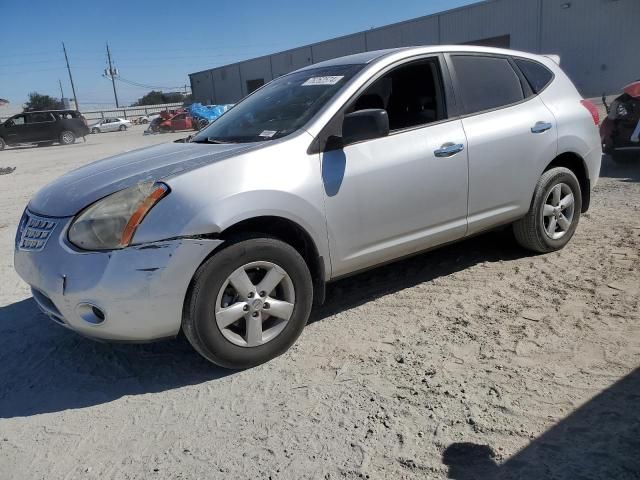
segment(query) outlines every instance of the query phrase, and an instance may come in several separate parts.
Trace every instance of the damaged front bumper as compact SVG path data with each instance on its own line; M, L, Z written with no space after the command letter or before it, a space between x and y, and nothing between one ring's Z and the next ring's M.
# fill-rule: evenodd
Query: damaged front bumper
M66 240L66 231L72 218L55 218L55 225L43 248L34 250L20 244L20 230L16 242L14 262L16 271L32 288L34 298L42 310L56 322L83 335L106 340L143 342L174 336L180 331L183 304L190 282L197 268L222 241L217 239L182 238L131 246L121 250L98 252L77 251Z

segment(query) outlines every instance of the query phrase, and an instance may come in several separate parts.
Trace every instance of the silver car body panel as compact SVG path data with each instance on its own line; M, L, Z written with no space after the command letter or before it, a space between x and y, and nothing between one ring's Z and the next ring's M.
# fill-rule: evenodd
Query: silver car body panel
M571 153L582 157L592 186L597 182L601 153L598 131L573 84L551 59L522 52L472 46L438 46L406 48L359 54L306 67L310 69L327 65L360 63L365 65L300 131L280 139L249 144L215 144L173 143L132 151L82 167L45 186L29 203L29 210L43 217L55 217L56 226L43 251L15 250L15 268L27 283L50 298L71 328L89 336L125 340L146 340L175 334L180 327L183 301L195 270L217 248L224 245L223 232L242 221L269 215L292 221L308 233L324 263L324 274L327 281L356 271L464 237L513 220L527 213L537 181L548 164L559 154ZM437 55L443 52L481 52L529 58L546 65L556 77L544 91L517 104L473 115L460 116L322 153L308 153L311 145L329 122L357 92L381 71L417 58ZM80 252L70 247L65 233L74 215L101 198L142 181L164 181L172 191L151 210L137 230L130 248L108 252ZM90 325L77 315L77 305L86 301L105 309L106 319L101 325ZM435 151L452 142L464 148L448 157L435 156ZM530 129L540 121L551 125L544 132L534 133Z

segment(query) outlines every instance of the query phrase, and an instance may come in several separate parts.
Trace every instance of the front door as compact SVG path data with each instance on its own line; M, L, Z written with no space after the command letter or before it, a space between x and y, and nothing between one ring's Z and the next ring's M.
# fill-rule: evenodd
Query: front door
M447 120L446 111L438 58L410 62L394 68L374 82L354 100L344 113L373 108L384 108L388 113L391 132L388 136L358 143L322 153L321 158L333 277L339 276L463 237L466 231L468 173L466 140L460 119Z
M25 113L20 115L16 115L5 122L5 129L7 133L6 144L28 143L31 139L31 135L26 122L26 117Z

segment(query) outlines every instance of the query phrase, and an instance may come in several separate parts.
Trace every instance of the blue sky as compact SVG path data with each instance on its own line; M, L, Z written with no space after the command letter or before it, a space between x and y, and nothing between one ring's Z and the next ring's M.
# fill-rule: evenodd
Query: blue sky
M114 104L111 82L101 76L106 64L105 41L109 42L116 65L124 79L151 86L176 87L188 84L189 73L302 45L453 8L472 3L477 0L324 0L320 3L287 0L272 2L246 0L241 2L196 0L114 1L0 0L0 98L6 98L14 105L24 103L29 92L36 91L60 97L58 79L62 80L65 96L72 96L61 47L62 40L66 43L80 104ZM130 103L150 90L117 83L118 93L121 103Z

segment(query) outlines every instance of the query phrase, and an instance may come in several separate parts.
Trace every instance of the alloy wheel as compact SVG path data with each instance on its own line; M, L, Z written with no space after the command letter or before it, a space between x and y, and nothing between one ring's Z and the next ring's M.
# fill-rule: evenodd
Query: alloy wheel
M265 261L259 261L246 264L238 268L226 279L217 295L215 306L216 324L225 338L234 344L243 347L254 347L265 344L278 336L285 328L293 313L295 302L295 292L292 280L283 268L273 263Z
M542 216L542 221L545 232L548 237L554 240L562 238L570 228L574 217L574 194L568 184L560 183L554 186L549 192L543 205Z

